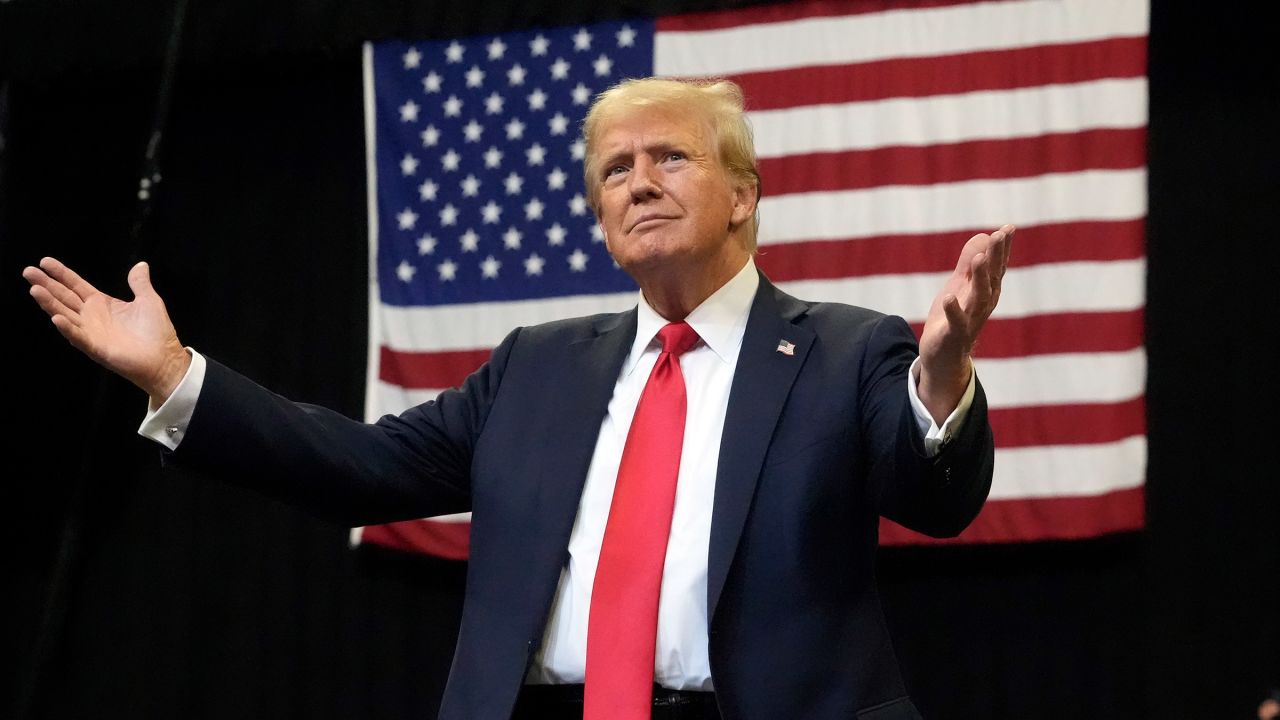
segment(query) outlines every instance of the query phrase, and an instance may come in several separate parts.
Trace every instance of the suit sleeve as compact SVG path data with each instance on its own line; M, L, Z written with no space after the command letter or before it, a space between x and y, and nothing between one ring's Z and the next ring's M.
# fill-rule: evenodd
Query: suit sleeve
M914 335L901 317L883 317L871 334L863 364L863 432L871 457L871 482L878 488L879 508L882 515L909 528L934 537L955 537L974 520L988 496L993 473L994 447L984 390L978 381L969 413L959 432L943 444L936 456L926 454L922 436L910 405L907 387L909 366L919 352Z
M167 460L292 504L322 518L353 526L467 511L470 507L470 473L473 450L501 386L502 375L520 330L510 333L486 364L466 378L460 387L444 391L437 399L371 423L360 422L323 407L289 401L210 359L205 382L184 440Z

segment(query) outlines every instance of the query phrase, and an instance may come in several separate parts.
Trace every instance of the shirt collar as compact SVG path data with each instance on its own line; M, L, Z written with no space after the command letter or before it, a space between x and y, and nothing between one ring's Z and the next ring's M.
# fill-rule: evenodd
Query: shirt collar
M692 311L685 319L707 346L725 363L734 364L737 360L751 306L759 285L759 277L752 258L748 257L746 264L738 273ZM669 322L654 310L640 293L638 305L637 331L631 352L623 368L623 376L630 375L642 355L656 340L657 332Z

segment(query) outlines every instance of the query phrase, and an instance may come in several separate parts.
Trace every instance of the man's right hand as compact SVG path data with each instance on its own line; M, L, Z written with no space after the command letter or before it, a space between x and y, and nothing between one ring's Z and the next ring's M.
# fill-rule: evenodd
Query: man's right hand
M152 287L147 263L139 262L129 271L128 282L135 298L128 302L106 295L54 258L42 258L38 267L29 266L23 269L23 276L31 285L30 294L51 319L58 331L75 347L103 366L125 378L147 392L154 408L163 403L184 377L191 362L190 355L179 341L162 299Z

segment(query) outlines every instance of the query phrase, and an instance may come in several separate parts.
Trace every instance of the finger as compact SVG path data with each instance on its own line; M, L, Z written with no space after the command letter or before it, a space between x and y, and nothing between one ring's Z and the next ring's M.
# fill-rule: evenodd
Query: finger
M29 266L23 270L23 277L34 287L40 287L52 295L65 306L78 313L82 308L83 300L63 284L52 278L39 268Z
M132 267L128 275L128 283L131 289L134 293L135 298L144 295L155 294L150 278L149 264L144 261L136 264Z
M74 347L82 352L89 353L88 346L87 336L80 327L72 323L66 316L60 315L54 315L51 320L55 327L64 338Z
M71 324L79 326L80 322L79 313L69 308L44 286L40 285L33 285L29 292L40 308L46 312L51 318L60 316L66 318Z
M955 295L948 295L943 298L942 306L952 333L956 333L967 338L968 334L968 319L958 299ZM967 339L965 344L968 345Z
M964 245L957 261L956 272L966 273L970 270L974 256L986 249L990 241L991 236L984 233L980 233L971 237Z
M96 288L72 270L56 259L51 257L44 257L39 263L39 267L52 278L65 286L82 300L98 292Z
M977 316L990 301L993 290L993 280L991 272L992 261L990 253L984 252L974 256L970 269L970 289L968 313L972 316Z

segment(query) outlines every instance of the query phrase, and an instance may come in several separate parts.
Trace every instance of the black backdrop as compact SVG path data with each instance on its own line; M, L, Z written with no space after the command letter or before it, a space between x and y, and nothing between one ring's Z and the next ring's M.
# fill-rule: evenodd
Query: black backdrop
M135 254L148 259L184 340L286 395L360 416L364 373L366 240L359 41L392 36L444 36L707 7L707 2L414 3L402 1L193 4L190 8L162 157L164 180L140 235L135 191L153 113L173 6L160 0L118 4L63 0L0 1L0 228L10 462L3 488L7 554L0 712L29 717L432 717L444 684L457 625L464 569L459 563L347 547L347 531L206 478L160 471L156 449L134 435L146 399L69 349L26 296L19 269L46 254L60 256L114 294L125 294L124 274ZM1277 67L1267 26L1253 18L1157 3L1152 15L1148 312L1149 526L1145 531L1085 542L880 551L884 601L911 691L929 718L1249 718L1268 686L1280 684L1280 495L1274 457L1277 431L1275 254Z

